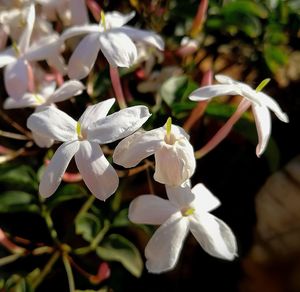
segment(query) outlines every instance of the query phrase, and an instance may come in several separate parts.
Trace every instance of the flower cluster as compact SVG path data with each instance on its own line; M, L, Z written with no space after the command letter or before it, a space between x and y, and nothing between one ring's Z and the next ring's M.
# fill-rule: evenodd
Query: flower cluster
M4 67L4 78L5 88L9 96L4 103L4 109L35 107L34 112L28 117L27 126L31 131L34 142L41 147L50 147L56 142L62 142L43 173L39 187L40 196L48 197L55 193L71 160L74 156L77 167L87 187L94 196L103 201L115 193L119 184L119 176L99 146L121 140L113 152L113 162L126 168L134 167L150 155L154 154L155 164L154 180L165 185L168 199L163 199L153 194L141 195L131 202L129 210L129 219L135 223L161 225L155 232L145 248L146 268L154 274L173 269L176 263L189 230L208 254L222 259L233 260L237 254L237 244L231 229L222 221L209 213L220 205L219 200L200 182L191 189L190 180L196 169L196 161L193 147L189 141L189 136L181 126L173 125L171 117L161 128L145 131L141 128L151 115L146 106L140 105L127 107L120 85L117 67L130 67L146 59L139 55L139 48L151 47L155 50L164 51L164 41L157 33L125 25L134 18L135 13L123 14L115 11L105 13L101 10L99 24L89 24L86 2L81 0L63 1L19 1L16 14L13 4L5 11L0 11L1 28L7 37L11 39L11 45L0 52L0 67ZM256 122L259 140L256 152L259 157L266 148L271 132L271 109L282 122L288 122L288 118L273 99L262 92L260 86L255 91L247 85L222 75L215 75L220 84L202 87L191 93L190 99L195 101L208 100L215 96L232 95L239 95L243 98L236 112L205 148L210 150L223 140L235 122L251 105ZM100 50L110 66L112 85L121 110L108 114L114 103L114 97L88 106L77 121L60 109L55 104L81 94L85 88L85 84L79 81L88 76L96 63ZM72 43L74 49L66 65L61 54L73 37L77 42ZM57 14L66 28L60 35L52 28L51 22ZM22 32L16 33L15 22L22 23ZM43 9L36 10L37 6Z

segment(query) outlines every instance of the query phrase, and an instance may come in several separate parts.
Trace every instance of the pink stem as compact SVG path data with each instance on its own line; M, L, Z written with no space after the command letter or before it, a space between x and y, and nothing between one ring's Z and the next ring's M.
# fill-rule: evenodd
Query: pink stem
M99 4L94 0L86 0L87 7L88 7L94 18L97 22L100 22L101 18L101 8Z
M251 102L246 99L243 99L240 103L236 111L228 120L222 127L209 141L206 145L199 150L195 152L195 156L197 159L203 157L217 146L218 146L220 142L224 140L227 136L236 122L237 122L246 110L251 106Z
M14 253L22 253L26 250L23 248L18 246L9 240L8 238L2 229L0 227L0 244L9 250Z
M201 0L198 7L197 13L194 19L191 30L191 33L190 33L192 37L196 36L198 32L202 29L202 26L204 22L206 17L206 13L208 6L208 0Z
M27 64L28 80L28 91L32 93L36 92L35 91L35 86L34 75L32 66L28 63Z
M121 84L121 82L118 69L117 67L114 67L110 65L110 74L112 85L113 88L120 108L122 109L127 107L123 92Z

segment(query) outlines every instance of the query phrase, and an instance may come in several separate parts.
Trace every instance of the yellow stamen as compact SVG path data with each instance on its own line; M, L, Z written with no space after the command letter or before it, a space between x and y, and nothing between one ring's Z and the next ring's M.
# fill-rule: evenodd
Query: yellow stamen
M270 81L272 79L269 78L264 79L258 86L257 85L256 92L260 92Z
M168 142L170 139L171 131L172 123L172 119L170 116L167 120L166 125L166 138Z
M80 140L82 137L81 130L81 126L79 122L77 122L76 129L77 134Z
M39 95L38 94L34 94L35 99L36 99L39 104L43 104L44 102L43 98Z
M195 211L195 209L193 208L189 208L187 209L182 211L182 215L186 217L193 214Z
M17 56L21 55L20 54L20 51L16 42L14 40L12 43L12 47L14 50Z
M101 22L103 26L105 31L106 31L107 28L106 25L105 12L104 14L103 10L101 10L101 19L100 24Z

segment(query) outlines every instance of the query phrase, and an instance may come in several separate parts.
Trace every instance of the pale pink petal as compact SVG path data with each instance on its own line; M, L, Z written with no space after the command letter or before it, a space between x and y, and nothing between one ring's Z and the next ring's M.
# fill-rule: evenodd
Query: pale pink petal
M100 44L102 52L111 66L116 67L129 67L134 63L137 58L137 50L135 45L129 37L125 34L117 31L113 31L113 28L105 33L100 34L99 37Z
M256 154L259 158L261 155L265 150L267 146L271 133L271 117L270 112L268 108L264 106L260 106L253 104L252 107L253 112L259 140L258 144L256 148Z
M20 98L14 98L10 97L6 99L3 105L3 108L6 109L13 109L29 107L35 107L39 105L40 105L40 103L34 95L29 93L27 93Z
M113 156L113 161L117 164L128 168L136 166L137 164L145 158L153 154L162 147L163 140L164 136L164 130L161 128L155 129L147 132L139 131L122 140L117 146L114 151Z
M154 195L141 195L132 201L129 207L128 216L130 221L137 224L145 224L160 225L164 223L171 215L179 210L167 200L166 200Z
M119 180L117 173L107 160L104 155L100 147L97 143L86 141L81 141L79 151L75 155L75 161L80 173L82 176L85 183L93 195L99 199L104 201L113 194L116 190L118 186Z
M1 68L7 65L16 61L17 59L15 55L15 52L11 47L1 52L0 53L0 68Z
M76 121L72 119L72 118L62 111L52 106L47 106L42 111L33 113L27 120L27 127L32 131L58 141L62 141L77 140L77 134L76 129L77 125Z
M100 119L92 125L88 127L87 135L87 139L98 143L103 144L110 143L123 138L133 133L141 127L147 120L151 115L147 107L145 106L134 106L132 107L126 108L107 116L107 117Z
M61 86L48 98L47 103L54 103L63 101L70 98L71 97L81 94L85 87L84 86L82 83L76 80L70 80L65 82L64 82L62 86Z
M34 132L32 132L32 136L34 141L39 147L44 148L48 148L52 146L54 142L54 140L45 136L39 134Z
M6 90L10 96L14 98L18 98L25 94L27 90L28 86L28 76L27 61L23 59L18 59L17 61L9 64L5 67L4 72L4 76L5 86Z
M71 0L69 2L71 13L71 19L72 25L80 25L87 24L89 21L87 8L85 2L85 0Z
M151 31L138 29L127 26L123 26L118 29L118 31L122 32L131 38L133 41L138 42L142 42L155 47L160 50L164 50L164 42L162 38L157 34Z
M85 130L91 125L100 119L106 117L109 111L113 105L115 101L114 97L109 99L105 100L94 105L92 105L88 106L80 118L79 121L82 130Z
M216 257L228 260L232 260L236 257L237 253L237 246L236 242L235 237L231 230L224 222L212 215L208 213L195 213L189 216L190 222L190 230L203 249L209 254Z
M89 73L94 65L100 48L99 37L99 33L91 33L83 38L73 53L69 61L68 68L68 74L71 79L82 79L86 77Z
M188 233L189 229L189 224L187 218L182 216L180 212L176 212L162 225L155 232L145 248L146 266L149 272L154 273L159 273L170 270L174 268L177 262L185 239Z
M59 185L70 161L79 148L80 142L76 141L70 141L62 144L56 151L50 162L46 168L41 180L39 188L39 193L44 197L49 197L55 192Z

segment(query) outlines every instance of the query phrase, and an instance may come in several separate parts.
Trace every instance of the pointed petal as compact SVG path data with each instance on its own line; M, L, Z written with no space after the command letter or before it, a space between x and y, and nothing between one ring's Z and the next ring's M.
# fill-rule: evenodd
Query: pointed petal
M132 201L129 207L128 217L131 222L138 224L143 224L160 225L164 223L170 216L179 210L173 206L169 201L154 195L141 195Z
M21 52L24 53L26 52L29 46L31 36L34 25L35 19L35 8L34 4L30 4L29 8L26 21L26 26L19 40L18 46Z
M17 60L15 54L14 50L11 48L9 48L1 52L0 53L0 68L1 68L11 63L16 61Z
M107 160L104 155L99 145L95 143L91 143L88 141L81 141L79 151L75 155L75 161L80 173L82 176L85 183L93 195L94 195L99 199L105 201L109 197L115 192L117 188L119 183L119 179L117 173Z
M109 12L105 14L105 18L106 24L108 28L119 27L123 26L125 24L131 20L135 16L135 12L133 10L132 12L127 14L123 14L117 11L112 11L114 12Z
M198 89L197 89L190 94L189 99L195 101L200 101L210 99L217 96L236 95L242 95L242 93L240 89L236 86L232 84L218 84L216 85L211 85L202 87Z
M81 124L81 129L86 130L89 126L98 121L98 120L106 117L109 111L113 105L116 99L112 98L111 98L98 103L94 105L88 106L82 115L79 120L80 126Z
M41 180L39 188L39 192L42 196L46 198L50 196L55 192L59 185L70 161L79 148L79 141L70 141L62 144L56 151L49 164L46 168Z
M195 170L196 164L193 147L186 138L181 138L180 140L176 141L174 145L172 145L165 143L163 147L155 153L155 160L156 164L154 176L155 180L161 183L173 186L178 186L180 185L192 176Z
M218 198L213 195L202 183L199 183L193 187L192 191L195 195L195 199L193 203L195 207L195 209L200 211L209 212L217 208L221 205L221 203Z
M122 32L128 36L134 41L137 42L142 42L153 46L162 51L164 50L164 40L157 34L151 31L133 28L128 26L123 26L118 29L118 31Z
M220 74L216 74L218 75L215 75L215 78L219 83L224 84L234 84L236 81L230 77L225 75Z
M98 25L94 24L96 25L91 25L75 26L68 29L64 31L60 37L60 41L63 43L66 39L84 34L97 33L99 33L99 25Z
M72 25L83 25L88 23L89 21L87 8L85 2L85 0L73 0L69 2L69 4L71 12L71 19Z
M185 239L188 233L188 228L189 226L187 218L183 218L180 212L176 212L162 225L157 229L148 243L145 249L145 256L147 260L146 265L149 272L154 273L159 273L170 270L174 268L177 262Z
M39 105L40 104L33 94L27 93L20 98L14 98L10 97L6 99L3 105L4 109L13 109L29 107L35 107Z
M149 156L153 154L159 149L160 149L163 142L164 134L164 130L161 128L155 129L147 132L139 131L122 140L117 146L114 151L113 156L113 161L117 164L128 168L136 166L140 161Z
M83 38L73 53L69 61L68 68L68 74L71 79L82 79L86 77L89 73L94 65L100 48L99 37L99 33L91 33Z
M27 62L23 59L18 59L17 61L9 64L5 67L4 72L4 76L5 86L6 90L11 97L15 98L19 98L26 93L28 85L28 73Z
M264 92L259 92L258 95L258 97L261 101L262 105L266 106L267 107L274 112L275 115L283 122L288 123L289 121L288 117L281 109L279 105L276 101L266 94L262 93Z
M88 140L96 142L102 144L110 143L123 138L131 134L140 128L147 120L150 116L149 109L145 106L134 106L132 107L126 108L119 111L99 120L93 124L88 127Z
M44 148L48 148L52 146L54 142L54 140L45 136L39 134L34 132L32 132L32 136L34 141L39 147Z
M195 213L189 216L190 222L190 230L203 249L209 254L216 257L228 260L233 260L237 253L237 246L236 242L235 237L231 230L224 222L212 215L208 213L199 214Z
M28 118L27 123L27 127L32 131L58 141L63 141L76 140L77 138L76 128L77 124L75 120L62 111L52 106L49 106L42 111L34 113Z
M185 183L180 186L175 186L165 185L168 198L172 203L178 207L178 209L181 209L187 206L190 206L195 199L195 195L191 190L189 183Z
M256 127L257 129L259 142L256 148L256 154L259 158L261 155L265 150L267 146L271 133L271 116L268 108L264 106L260 106L253 104L252 107L253 112L255 120Z
M112 29L107 32L99 35L99 39L102 53L106 58L110 65L114 67L130 67L134 63L137 58L137 51L136 47L132 41L128 36L123 33Z
M53 95L48 98L47 103L54 103L63 101L70 98L71 97L81 94L85 87L84 86L82 83L76 80L70 80L68 81L63 83L63 85L56 90Z

